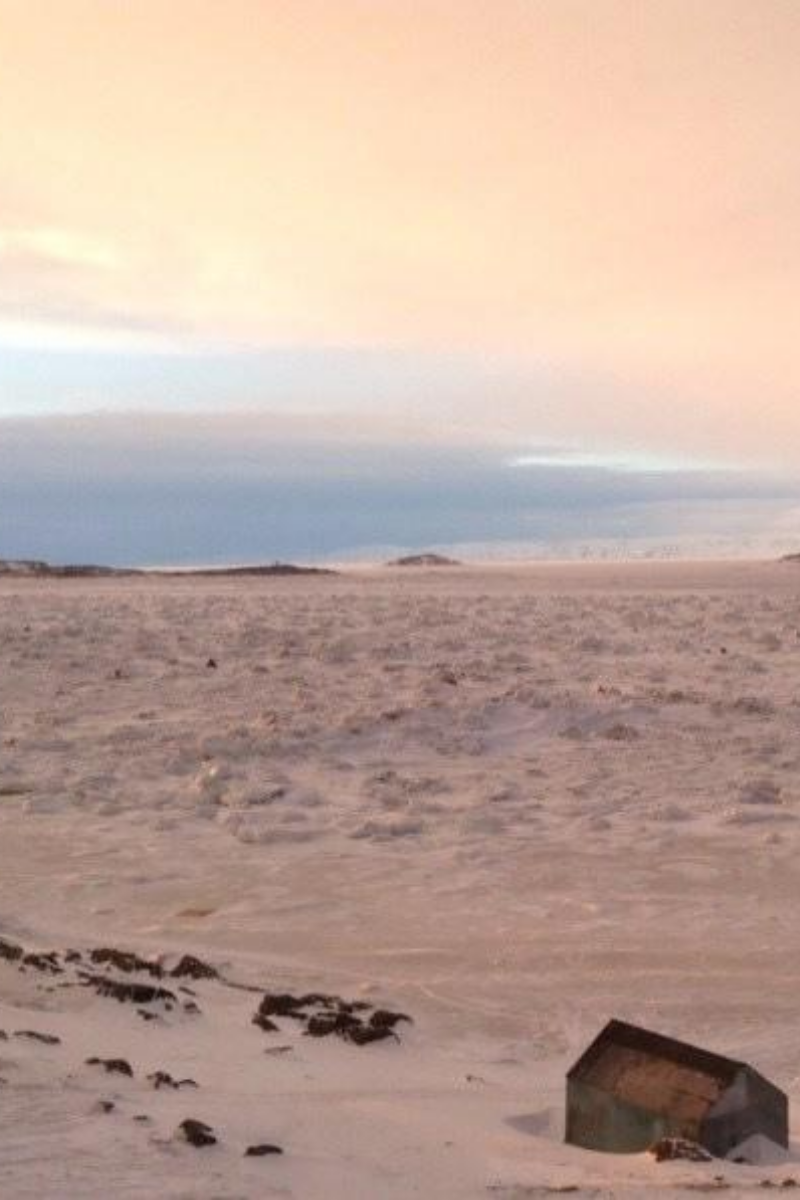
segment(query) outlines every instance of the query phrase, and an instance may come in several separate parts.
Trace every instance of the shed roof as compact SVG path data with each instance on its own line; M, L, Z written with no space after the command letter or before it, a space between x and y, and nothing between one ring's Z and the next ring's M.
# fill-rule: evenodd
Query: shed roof
M746 1069L744 1064L644 1029L612 1019L568 1073L568 1079L580 1081L612 1094L621 1100L640 1108L690 1121L700 1121L742 1070Z

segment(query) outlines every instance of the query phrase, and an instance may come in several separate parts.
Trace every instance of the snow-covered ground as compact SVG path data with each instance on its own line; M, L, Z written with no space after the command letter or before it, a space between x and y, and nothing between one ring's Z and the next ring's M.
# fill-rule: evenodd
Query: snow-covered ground
M0 937L29 951L57 950L59 973L0 959L0 1195L3 1199L218 1198L521 1200L576 1186L577 1195L643 1197L732 1184L732 1196L800 1175L800 1144L778 1165L655 1163L648 1157L596 1155L563 1145L564 1072L608 1018L614 1015L749 1061L800 1100L800 567L787 564L636 564L347 571L338 577L249 580L0 581ZM303 1023L278 1015L274 1033L251 1024L264 990L326 993L409 1014L393 1038L367 1045L305 1036ZM162 964L159 979L107 969L108 976L164 986L176 1000L122 1004L85 980L96 971L90 949L128 949ZM189 1116L213 1126L219 1144L197 1150L174 1133ZM187 952L213 964L225 979L183 979L169 974ZM134 1078L85 1064L88 1057L125 1058ZM147 1076L160 1069L199 1086L156 1089ZM245 1158L247 1146L276 1142L284 1154ZM57 1045L14 1035L21 1030L57 1036Z

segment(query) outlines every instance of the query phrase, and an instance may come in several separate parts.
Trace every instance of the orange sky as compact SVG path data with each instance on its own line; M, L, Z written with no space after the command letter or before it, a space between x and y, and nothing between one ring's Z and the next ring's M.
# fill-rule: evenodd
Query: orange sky
M671 437L664 397L707 450L716 425L729 448L753 446L774 459L800 440L800 355L797 331L800 272L800 2L787 0L141 0L0 0L0 327L7 340L200 344L392 346L504 356L518 363L566 364L571 371L624 381L626 391L650 396L649 410L621 403L615 419L637 423L640 436ZM518 396L508 403L521 428L530 416Z

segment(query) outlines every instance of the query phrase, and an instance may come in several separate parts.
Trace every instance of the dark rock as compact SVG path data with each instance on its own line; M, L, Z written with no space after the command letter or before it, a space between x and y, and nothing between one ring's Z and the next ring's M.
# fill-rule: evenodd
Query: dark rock
M20 1038L24 1038L37 1041L43 1044L50 1045L57 1045L61 1044L61 1039L55 1035L42 1033L35 1031L24 1030L15 1032L13 1037Z
M17 962L23 958L24 952L23 947L0 937L0 958L12 962Z
M156 978L161 978L163 974L162 967L157 963L145 959L132 952L121 951L113 948L100 948L89 951L89 957L93 963L111 966L124 973L145 972Z
M64 957L66 962L71 963L77 962L82 960L82 955L80 951L73 949L68 949L65 953Z
M175 1002L176 998L175 994L164 987L134 982L122 982L114 980L107 976L92 974L85 972L81 972L81 977L84 985L94 987L98 995L113 998L121 1002L130 1002L136 1004L148 1004L158 1001Z
M211 965L191 955L184 955L170 973L172 977L178 978L207 979L214 979L219 977L219 972Z
M179 1131L190 1145L198 1148L216 1144L218 1140L212 1128L203 1122L189 1117L180 1124Z
M297 1005L301 1007L317 1007L336 1008L354 1010L359 1002L351 1004L338 997L322 993L307 993L297 999Z
M186 1013L194 1015L197 1015L201 1013L201 1009L196 1002L191 1000L184 1003L183 1008Z
M297 997L290 994L275 994L267 993L261 1001L258 1012L262 1016L283 1016L295 1019L304 1019L304 1015L301 1011L305 1002L305 998Z
M147 1079L157 1091L164 1087L169 1087L177 1090L178 1085L172 1076L167 1072L160 1070L148 1075Z
M148 1022L161 1020L161 1019L158 1013L152 1012L142 1009L138 1009L137 1012L142 1019Z
M102 1059L95 1056L86 1060L86 1065L96 1066L102 1066L107 1073L117 1073L132 1078L134 1073L130 1065L126 1060L119 1058Z
M252 1022L266 1031L274 1032L278 1028L272 1018L276 1016L287 1017L306 1024L305 1034L317 1038L336 1035L357 1045L364 1045L393 1036L395 1027L399 1022L412 1020L406 1014L383 1009L374 1010L367 1019L372 1006L364 1001L348 1001L340 997L325 993L308 993L298 996L288 993L265 993Z
M63 969L60 965L55 952L39 953L35 953L31 952L24 955L22 963L42 972L48 972L54 974L59 974L63 973Z
M8 1036L4 1030L0 1030L0 1041L8 1041Z
M115 1108L115 1104L113 1101L100 1099L96 1104L96 1111L106 1114L111 1113Z
M306 1030L308 1036L320 1038L336 1034L343 1037L350 1028L361 1027L361 1022L358 1018L342 1012L315 1015L309 1018Z
M385 1027L374 1027L370 1025L363 1025L359 1023L357 1026L349 1028L342 1033L343 1037L354 1044L360 1046L390 1038L396 1037L392 1029Z
M148 1081L152 1083L153 1087L157 1090L163 1087L168 1087L176 1090L182 1087L187 1087L198 1088L197 1082L189 1078L176 1080L167 1072L160 1070L147 1076Z
M412 1023L410 1017L403 1013L380 1009L372 1013L369 1020L370 1025L374 1028L379 1029L386 1029L393 1030L399 1022L405 1022Z
M279 1026L268 1017L258 1012L252 1017L252 1023L266 1032L274 1032L279 1031Z
M207 669L217 669L218 665L216 661L213 657L207 660L206 665Z
M276 1145L267 1143L263 1143L250 1146L245 1150L245 1156L250 1157L258 1157L270 1155L280 1155L284 1153L282 1148Z

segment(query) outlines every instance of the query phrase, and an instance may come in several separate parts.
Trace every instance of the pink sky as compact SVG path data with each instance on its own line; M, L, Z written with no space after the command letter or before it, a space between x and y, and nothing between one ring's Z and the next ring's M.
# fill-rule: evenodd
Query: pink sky
M506 364L521 383L492 400L501 419L526 436L628 441L647 449L800 464L800 354L796 329L800 278L800 4L795 0L144 0L0 0L0 336L5 345L189 349L217 345L397 348L436 354L465 353ZM523 386L527 374L544 368L586 381L578 395L548 407ZM481 396L469 397L465 420L482 411Z

